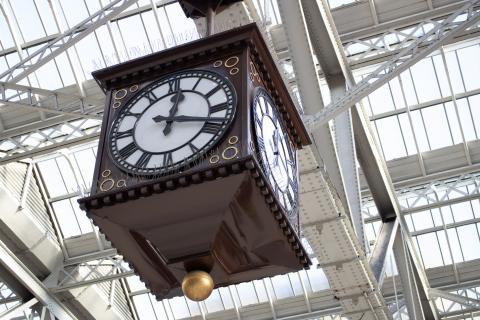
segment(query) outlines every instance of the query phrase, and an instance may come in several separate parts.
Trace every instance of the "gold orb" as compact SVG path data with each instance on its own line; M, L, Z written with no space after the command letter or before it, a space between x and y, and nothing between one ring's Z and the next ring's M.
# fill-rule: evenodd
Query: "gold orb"
M212 278L209 273L202 271L193 271L186 274L182 282L182 290L185 296L191 300L196 301L202 301L208 298L212 292L214 288L214 283Z

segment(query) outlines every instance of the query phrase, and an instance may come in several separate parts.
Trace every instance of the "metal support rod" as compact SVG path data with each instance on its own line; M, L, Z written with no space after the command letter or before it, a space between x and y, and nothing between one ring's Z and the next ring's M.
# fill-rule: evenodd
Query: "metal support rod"
M4 81L16 83L59 55L85 37L110 20L118 15L127 8L139 0L114 0L89 17L85 19L76 25L45 44L44 46L26 57L12 67L1 74L0 77Z
M49 306L51 311L58 319L67 320L73 320L77 319L73 313L56 297L50 293L41 281L26 267L2 241L0 241L0 264L16 277L41 303Z
M467 296L464 296L447 292L437 289L430 289L430 294L434 297L438 297L452 301L467 307L475 308L476 310L480 310L480 300L478 299L471 298Z
M214 22L215 12L211 2L209 2L209 4L207 8L206 17L206 36L210 36L214 34Z
M24 303L20 303L9 309L8 309L0 314L0 320L4 320L11 319L11 316L18 312L24 311L25 310L31 307L38 302L37 298L32 298L32 299Z

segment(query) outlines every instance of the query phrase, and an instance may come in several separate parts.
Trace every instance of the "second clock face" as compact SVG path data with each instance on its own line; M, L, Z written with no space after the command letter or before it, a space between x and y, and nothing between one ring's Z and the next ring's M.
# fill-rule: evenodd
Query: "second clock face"
M145 87L122 108L112 125L109 136L109 144L110 154L114 162L123 170L131 173L143 175L151 175L175 169L195 160L202 156L217 143L228 129L235 115L236 105L236 96L234 88L226 78L215 72L200 70L188 70L167 76Z
M259 155L264 171L272 187L277 198L287 214L295 213L297 208L298 187L298 183L296 161L295 153L284 126L280 115L274 103L267 92L262 88L258 89L253 104L253 113L254 125Z

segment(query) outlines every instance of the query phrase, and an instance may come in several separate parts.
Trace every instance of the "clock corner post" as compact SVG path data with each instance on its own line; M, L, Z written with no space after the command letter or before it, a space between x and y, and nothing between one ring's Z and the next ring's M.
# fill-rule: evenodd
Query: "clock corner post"
M100 156L100 160L95 162L94 173L90 190L90 194L93 195L97 193L99 187L100 175L102 166L104 161L103 156L105 147L106 139L106 135L100 135L100 136L97 148L97 157ZM112 100L112 90L108 89L105 93L106 93L104 110L102 119L101 132L107 132L109 123L111 116L111 112L110 108Z

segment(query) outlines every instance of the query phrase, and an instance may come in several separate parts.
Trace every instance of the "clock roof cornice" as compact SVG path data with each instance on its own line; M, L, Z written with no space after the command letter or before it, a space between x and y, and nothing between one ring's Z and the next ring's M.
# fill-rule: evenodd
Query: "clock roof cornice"
M236 49L240 50L246 46L250 47L251 57L256 63L264 81L267 89L279 108L290 134L299 148L311 144L310 138L297 111L283 80L256 24L252 23L238 28L215 34L211 36L138 58L93 72L93 77L104 91L125 86L143 81L148 81L174 71L190 66L194 67L196 59L204 61L206 57L232 51Z

